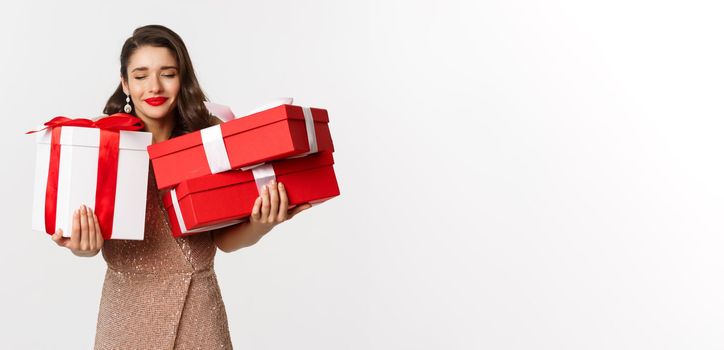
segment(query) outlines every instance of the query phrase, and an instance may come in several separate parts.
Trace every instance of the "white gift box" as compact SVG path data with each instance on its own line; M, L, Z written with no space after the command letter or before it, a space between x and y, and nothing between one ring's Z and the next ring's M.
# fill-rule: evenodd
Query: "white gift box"
M72 217L74 211L84 204L96 212L96 195L101 129L85 127L62 126L60 132L60 152L58 172L55 227L62 229L64 237L71 237ZM147 147L152 141L152 134L148 132L129 131L121 130L119 132L117 177L115 191L115 202L113 206L111 239L120 239L143 240L144 232L149 162ZM37 132L37 145L32 224L33 230L46 232L45 216L46 212L46 194L50 164L52 128Z

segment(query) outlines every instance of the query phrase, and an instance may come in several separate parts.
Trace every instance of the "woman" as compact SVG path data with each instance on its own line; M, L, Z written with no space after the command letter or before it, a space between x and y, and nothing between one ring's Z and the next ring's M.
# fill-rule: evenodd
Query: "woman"
M308 204L288 210L288 200L283 184L274 182L265 187L255 203L249 221L213 231L176 239L172 236L151 167L148 188L144 241L120 240L104 241L95 215L90 208L83 206L74 212L71 238L63 238L60 230L50 237L59 245L68 248L76 255L90 257L101 251L108 266L101 298L95 342L96 349L231 348L226 312L213 267L214 256L217 248L227 253L253 245L276 225L309 208ZM218 123L218 119L211 116L203 103L206 99L198 83L185 45L176 33L160 25L151 25L137 28L121 50L121 82L107 103L103 113L109 114L124 111L141 118L156 143Z

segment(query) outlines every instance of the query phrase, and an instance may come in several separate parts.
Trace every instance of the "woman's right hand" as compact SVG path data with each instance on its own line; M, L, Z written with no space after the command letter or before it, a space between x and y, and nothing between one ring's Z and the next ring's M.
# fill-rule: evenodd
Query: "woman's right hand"
M51 237L54 242L60 246L70 249L76 256L85 257L90 257L94 256L101 250L104 240L103 236L98 223L98 219L91 209L83 205L73 213L73 219L71 237L62 237L63 232L59 228Z

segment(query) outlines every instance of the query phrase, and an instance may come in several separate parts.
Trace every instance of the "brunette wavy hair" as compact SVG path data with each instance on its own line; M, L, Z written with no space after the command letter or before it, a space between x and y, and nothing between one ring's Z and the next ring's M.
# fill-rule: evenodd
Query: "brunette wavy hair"
M168 48L175 57L179 66L180 88L176 107L177 113L172 137L195 131L212 125L216 123L203 103L207 99L198 82L186 47L179 35L162 25L147 25L135 29L132 36L125 41L120 54L120 72L124 81L128 82L128 74L127 69L130 58L137 48L145 46L162 47ZM126 97L121 82L108 100L103 111L107 115L122 112ZM135 114L135 107L130 114Z

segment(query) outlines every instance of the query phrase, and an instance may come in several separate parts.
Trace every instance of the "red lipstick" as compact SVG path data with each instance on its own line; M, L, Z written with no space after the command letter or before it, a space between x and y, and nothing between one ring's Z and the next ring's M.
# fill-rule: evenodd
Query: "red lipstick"
M158 106L163 104L164 103L165 103L168 98L164 97L153 97L151 98L145 99L144 101L150 105L154 106Z

